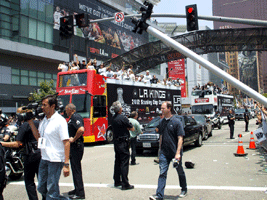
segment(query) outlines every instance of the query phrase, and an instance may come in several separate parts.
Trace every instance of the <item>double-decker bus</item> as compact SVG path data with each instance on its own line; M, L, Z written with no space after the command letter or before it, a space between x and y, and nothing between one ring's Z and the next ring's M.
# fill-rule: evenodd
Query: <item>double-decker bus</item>
M233 107L233 96L224 94L218 94L214 91L210 89L205 89L207 90L198 90L192 91L192 95L191 104L192 114L201 114L205 115L210 118L214 117L215 113L219 113L220 115L220 119L222 124L228 121L227 116L229 114L229 110L234 108Z
M177 111L181 109L181 91L180 87L172 86L166 86L159 84L155 84L111 79L98 74L93 70L86 69L84 70L79 70L63 72L58 72L56 91L64 106L65 106L69 103L73 103L76 107L76 112L82 116L84 120L85 133L84 134L84 142L88 143L100 141L104 141L111 142L113 139L113 132L110 126L110 120L113 114L110 108L113 102L118 101L122 104L123 110L123 115L128 115L133 111L138 111L138 121L143 125L147 124L152 119L158 115L161 105L165 101L171 101L173 105L174 110Z

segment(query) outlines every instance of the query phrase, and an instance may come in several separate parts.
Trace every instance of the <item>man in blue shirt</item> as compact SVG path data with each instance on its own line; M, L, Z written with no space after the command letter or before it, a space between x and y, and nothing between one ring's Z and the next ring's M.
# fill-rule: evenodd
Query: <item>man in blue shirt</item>
M173 158L179 163L176 168L179 178L180 186L182 190L178 197L181 198L187 196L187 186L185 174L182 165L182 159L183 149L182 151L183 143L183 138L185 134L182 124L177 118L173 117L171 112L172 110L172 104L169 102L164 102L161 107L162 113L164 117L160 122L158 128L160 136L160 148L161 148L160 152L159 163L160 173L158 181L158 187L155 196L148 197L152 200L162 200L164 197L164 191L166 183L167 173L169 165Z

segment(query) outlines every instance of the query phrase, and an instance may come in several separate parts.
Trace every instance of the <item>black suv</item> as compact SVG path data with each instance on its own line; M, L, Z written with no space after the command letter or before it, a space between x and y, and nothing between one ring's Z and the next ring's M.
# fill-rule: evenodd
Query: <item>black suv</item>
M204 116L205 115L197 114L193 114L191 115L196 121L196 122L202 126L203 139L206 139L204 140L208 139L209 136L212 136L212 125L211 121Z
M144 149L148 149L157 150L159 147L159 135L155 130L156 128L159 124L161 118L160 117L156 117L148 123L143 132L143 134L137 136L137 142L136 149L138 153L141 153ZM184 128L185 133L184 142L184 146L188 145L195 142L195 146L200 147L202 144L203 135L202 130L202 126L196 122L196 120L191 116L179 115L173 115L181 121Z

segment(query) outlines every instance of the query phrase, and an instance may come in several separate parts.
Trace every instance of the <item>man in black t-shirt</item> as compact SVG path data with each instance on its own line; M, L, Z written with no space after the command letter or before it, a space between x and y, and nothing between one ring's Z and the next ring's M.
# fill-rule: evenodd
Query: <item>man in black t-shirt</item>
M74 190L68 192L68 195L72 195L69 197L72 199L85 199L85 194L83 181L82 174L82 170L81 161L83 156L84 150L83 138L84 128L83 118L78 114L76 112L76 106L72 103L67 105L65 109L66 113L69 118L68 122L69 140L71 145L70 146L70 160L73 177L74 186Z
M26 122L22 122L22 124L19 128L18 130L18 134L16 137L16 141L12 142L1 142L4 147L14 148L18 148L22 146L24 146L24 179L25 185L29 199L32 200L38 200L38 198L36 190L36 186L34 180L35 174L37 175L38 174L38 170L41 157L41 154L40 149L37 148L37 142L34 136L28 123ZM39 121L34 121L34 125L35 125L37 129L39 125ZM22 110L20 107L16 113L20 113Z
M128 118L122 115L121 116L122 111L122 107L121 102L117 101L112 104L111 110L112 109L115 113L115 114L112 118L111 125L113 130L114 136L114 148L115 154L114 179L114 185L115 187L122 186L122 190L134 189L134 186L129 184L128 178L129 164L130 155L129 148L129 139L130 135L129 130L134 131L134 126L130 123Z
M164 199L164 190L166 185L167 173L169 165L173 158L179 163L176 168L179 178L180 186L182 190L179 196L181 198L187 196L187 186L185 173L182 166L183 142L183 138L185 134L182 124L177 118L173 117L171 112L172 108L172 104L169 102L164 102L161 107L161 110L164 117L160 122L157 128L160 135L160 144L161 151L160 149L159 163L160 173L158 181L158 185L156 193L156 196L152 196L148 197L152 200L160 199Z

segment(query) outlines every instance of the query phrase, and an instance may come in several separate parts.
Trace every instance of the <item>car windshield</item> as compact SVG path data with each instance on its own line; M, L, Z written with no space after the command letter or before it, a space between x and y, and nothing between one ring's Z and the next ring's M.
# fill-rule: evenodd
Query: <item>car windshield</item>
M200 123L201 124L206 122L205 117L201 116L191 116L198 122L196 123Z
M158 126L159 124L159 122L161 118L159 117L157 117L155 118L148 123L146 127L147 128L154 128Z
M245 111L245 109L235 109L235 113L244 113Z

